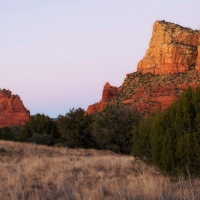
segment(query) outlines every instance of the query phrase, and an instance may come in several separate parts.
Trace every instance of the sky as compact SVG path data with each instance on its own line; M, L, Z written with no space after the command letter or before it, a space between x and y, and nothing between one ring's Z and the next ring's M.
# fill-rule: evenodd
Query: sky
M0 74L0 88L10 89L13 94L18 94L21 98L26 108L30 111L31 115L39 113L47 115L53 118L59 115L64 115L72 108L82 108L86 110L89 104L93 104L101 99L103 86L107 82L114 86L119 87L123 82L127 73L131 73L136 71L138 62L142 59L148 47L152 32L153 23L157 20L163 20L194 29L200 29L200 0L105 0L14 0L0 0L0 65L1 69Z

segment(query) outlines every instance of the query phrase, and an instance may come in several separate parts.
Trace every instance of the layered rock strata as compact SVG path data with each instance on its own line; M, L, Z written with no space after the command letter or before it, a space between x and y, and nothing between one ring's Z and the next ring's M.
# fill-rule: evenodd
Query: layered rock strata
M188 28L183 27L179 25L163 21L156 21L153 26L152 37L150 41L149 47L143 59L138 63L137 70L143 73L164 74L169 73L186 72L195 68L198 52L198 48L199 40L198 35L199 31Z
M24 124L28 120L30 116L30 112L24 107L23 103L18 95L13 95L11 92L11 91L3 89L4 90L0 90L0 127L9 126L15 126Z

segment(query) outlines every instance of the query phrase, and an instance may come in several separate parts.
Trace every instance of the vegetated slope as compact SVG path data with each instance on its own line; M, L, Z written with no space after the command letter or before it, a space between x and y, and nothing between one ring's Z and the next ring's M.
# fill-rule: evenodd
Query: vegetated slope
M190 88L188 88L184 94L175 102L168 107L164 112L155 114L148 118L147 118L140 122L139 126L133 130L133 135L132 152L134 156L147 162L152 162L158 166L162 171L171 175L177 176L179 174L186 176L191 176L200 177L199 169L200 165L200 96L200 87L197 87L195 91Z
M88 150L80 149L57 148L33 145L24 143L17 143L0 141L0 169L1 173L0 184L0 199L9 200L33 200L41 199L45 200L62 199L77 200L81 199L85 200L104 199L111 200L122 199L126 200L131 199L198 199L200 195L200 182L198 179L188 180L180 179L175 182L170 180L170 178L162 176L155 167L150 167L141 162L136 162L132 156L123 156L107 151Z
M0 90L0 127L9 126L16 126L24 124L28 120L30 116L30 112L24 107L23 103L18 95L13 95L10 90L2 89L4 90Z
M179 25L163 21L155 21L153 28L152 37L147 51L144 58L138 63L137 72L127 74L123 84L118 88L106 83L103 90L102 98L99 102L89 106L87 110L88 115L105 109L108 105L119 104L124 104L132 108L135 108L145 116L157 110L163 110L169 106L173 102L190 86L193 88L200 84L200 77L199 73L200 69L200 39L198 31L182 27Z
M88 107L87 113L91 114L97 111L101 111L109 105L117 104L121 104L126 105L137 110L142 113L146 116L153 112L166 109L173 102L178 99L178 98L189 86L194 88L200 84L200 73L197 73L193 70L184 73L164 74L155 74L149 73L143 74L140 72L136 72L129 74L117 91L120 91L113 97L104 101L102 100L98 103Z

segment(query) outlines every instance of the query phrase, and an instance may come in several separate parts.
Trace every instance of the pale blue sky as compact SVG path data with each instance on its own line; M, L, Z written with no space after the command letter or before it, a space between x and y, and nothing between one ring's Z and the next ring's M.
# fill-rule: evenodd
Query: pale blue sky
M198 30L200 26L200 0L177 1L169 0L104 0L39 0L0 0L0 52L1 58L0 62L1 70L0 88L10 89L15 94L19 94L25 105L32 113L30 114L43 113L52 117L56 117L60 114L65 114L72 107L78 108L79 107L86 109L87 106L100 100L104 84L108 81L111 85L120 86L124 79L126 74L132 72L136 71L137 64L144 55L149 43L151 36L153 23L157 20L163 20L175 23Z

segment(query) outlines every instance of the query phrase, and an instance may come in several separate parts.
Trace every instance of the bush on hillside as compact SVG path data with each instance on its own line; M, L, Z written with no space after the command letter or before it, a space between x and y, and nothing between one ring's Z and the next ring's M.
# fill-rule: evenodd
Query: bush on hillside
M17 126L7 127L0 128L0 139L3 140L9 140L16 141L20 141L21 137L22 127L21 125Z
M8 127L2 127L4 128L0 128L0 139L3 140L14 140L14 134L12 130Z
M151 141L150 132L152 124L154 119L154 115L153 115L148 118L144 119L143 119L139 122L138 126L134 126L133 130L132 131L132 149L131 151L135 158L142 160L149 163L150 162L152 161L151 150Z
M39 144L44 144L49 143L45 141L45 138L49 140L55 140L59 138L60 136L60 135L57 128L56 123L47 116L46 116L43 114L37 114L35 115L30 117L29 121L25 123L25 124L22 130L21 139L23 141L30 141L35 142ZM48 142L52 145L55 143L51 141L52 142Z
M50 146L54 145L56 140L51 135L43 134L34 134L32 137L27 139L27 142L35 143L37 144L41 144Z
M91 134L92 124L92 116L90 115L85 115L85 113L84 109L80 108L76 109L72 108L69 112L64 115L66 116L59 115L58 117L57 124L62 137L61 138L60 142L64 142L66 146L76 148L89 148L94 147L94 141Z
M95 140L97 146L96 147L100 149L105 149L121 153L130 154L131 150L132 142L131 137L132 139L132 132L133 126L137 126L141 118L139 113L138 112L134 110L130 110L130 108L127 108L123 106L116 105L116 106L113 105L108 107L104 110L102 112L96 113L93 117L94 122L93 123L93 128L92 132L94 136Z
M132 148L133 155L147 160L151 160L160 167L163 171L171 174L176 175L181 172L186 175L188 174L200 176L199 167L200 169L200 89L198 86L195 92L190 88L174 103L167 109L162 113L157 114L154 118L150 119L146 119L145 122L141 123L137 130L134 134L133 139L135 142Z

